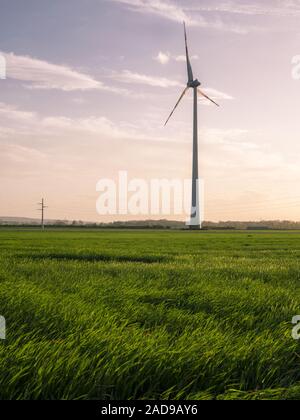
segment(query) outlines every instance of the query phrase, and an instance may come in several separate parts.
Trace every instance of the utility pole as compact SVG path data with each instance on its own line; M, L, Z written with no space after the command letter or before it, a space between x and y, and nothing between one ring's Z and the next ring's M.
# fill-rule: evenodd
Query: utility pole
M45 207L44 200L43 198L41 203L39 203L37 204L41 206L40 210L39 208L38 211L41 211L41 227L43 231L44 229L44 212L45 208L48 208L48 206L46 206Z

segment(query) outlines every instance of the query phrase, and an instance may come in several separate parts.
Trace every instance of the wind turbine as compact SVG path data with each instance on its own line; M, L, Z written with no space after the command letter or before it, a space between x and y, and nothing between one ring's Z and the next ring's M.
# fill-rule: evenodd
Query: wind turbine
M202 84L196 79L194 79L192 68L190 61L188 49L186 27L184 22L184 27L185 47L186 53L187 71L188 79L187 86L184 90L174 108L168 118L164 126L166 126L182 99L189 89L193 89L194 98L193 109L193 150L192 185L192 204L190 226L191 229L201 229L200 211L199 198L199 173L198 166L198 93L210 101L217 106L220 106L202 91L199 87Z

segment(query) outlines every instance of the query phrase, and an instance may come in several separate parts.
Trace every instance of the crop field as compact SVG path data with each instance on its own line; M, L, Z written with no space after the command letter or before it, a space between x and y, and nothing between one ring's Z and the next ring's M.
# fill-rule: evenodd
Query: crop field
M285 399L300 399L300 342L292 338L292 317L300 314L300 232L211 232L59 230L47 231L1 229L0 234L0 314L6 318L6 340L0 340L0 399Z

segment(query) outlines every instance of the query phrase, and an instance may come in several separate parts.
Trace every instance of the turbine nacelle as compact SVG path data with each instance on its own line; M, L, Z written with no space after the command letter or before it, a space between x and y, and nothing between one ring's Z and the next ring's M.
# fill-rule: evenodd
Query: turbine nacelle
M189 88L197 88L202 85L201 84L197 79L193 81L192 82L188 81L187 86Z

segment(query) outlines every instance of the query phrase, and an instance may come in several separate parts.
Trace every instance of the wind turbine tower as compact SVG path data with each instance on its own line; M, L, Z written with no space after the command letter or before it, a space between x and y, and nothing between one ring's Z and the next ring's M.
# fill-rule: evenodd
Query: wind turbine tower
M190 229L196 230L201 229L201 223L199 197L199 177L198 154L198 94L199 94L207 99L217 106L219 106L214 100L209 97L199 88L201 84L198 79L194 79L192 68L189 56L187 38L186 27L184 22L185 48L186 52L187 74L188 78L187 85L164 125L166 126L182 99L189 89L193 89L193 153L192 176L192 200L190 224Z

